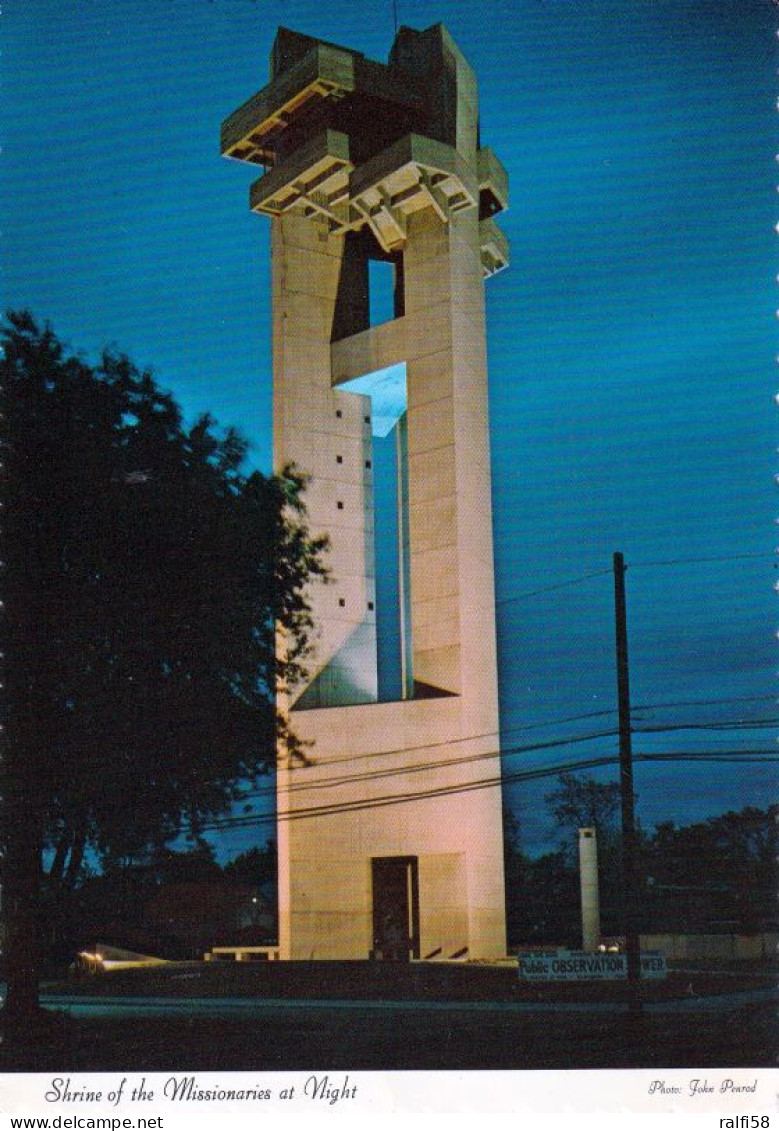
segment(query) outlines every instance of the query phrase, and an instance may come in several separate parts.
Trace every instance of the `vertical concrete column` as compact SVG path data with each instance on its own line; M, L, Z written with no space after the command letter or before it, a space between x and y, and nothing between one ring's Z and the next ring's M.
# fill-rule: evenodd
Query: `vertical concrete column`
M445 226L431 210L410 217L405 255L408 395L408 438L412 613L415 677L423 682L469 697L479 704L482 733L497 720L492 534L483 281L479 250L476 209L457 215Z
M460 646L458 546L457 529L457 477L454 420L454 364L452 347L450 231L430 209L409 218L404 259L405 284L408 409L407 418L412 641L414 679L419 683L458 695L463 689Z
M600 939L600 917L597 848L597 834L595 828L581 828L579 832L579 852L582 926L582 950L591 952L597 950Z
M311 477L305 496L311 532L332 534L329 563L338 581L333 586L313 585L310 594L318 635L312 681L305 693L315 704L337 702L340 695L348 701L371 701L377 694L375 615L368 606L375 601L372 492L365 464L372 458L369 398L339 393L331 388L330 345L342 276L344 238L329 235L303 217L285 216L272 221L273 392L274 406L274 467L278 471L291 462ZM293 911L306 897L308 846L287 819L278 821L279 955L287 959L293 956ZM291 776L282 751L277 776L277 802L280 813L292 808ZM294 705L297 691L280 698L279 709L285 713Z
M476 208L455 215L445 225L431 209L409 217L404 257L407 337L409 510L410 526L411 617L414 680L460 696L462 734L487 738L497 756L482 767L499 781L497 681L484 297ZM463 809L469 934L474 950L482 954L505 953L501 791L496 788L472 791Z
M341 702L371 702L377 699L373 509L371 478L367 471L372 459L369 399L332 390L330 352L334 320L344 289L352 285L351 273L344 270L345 237L330 235L304 217L284 216L272 221L274 417L274 464L278 471L289 461L311 476L305 499L312 531L331 534L329 562L336 584L312 587L314 620L320 631L307 706L333 706Z

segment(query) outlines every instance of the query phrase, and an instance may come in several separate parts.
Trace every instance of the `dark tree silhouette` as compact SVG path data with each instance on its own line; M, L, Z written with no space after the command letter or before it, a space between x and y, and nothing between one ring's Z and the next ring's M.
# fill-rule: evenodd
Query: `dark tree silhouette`
M622 931L624 900L620 815L620 787L618 782L600 782L590 776L564 772L557 777L557 787L545 796L544 800L550 807L563 838L560 847L563 859L570 868L575 870L577 879L575 905L577 920L579 915L578 872L578 828L594 827L597 831L598 865L602 929L604 934L618 934ZM639 826L638 833L641 844L643 835Z
M545 795L544 800L550 806L560 830L565 832L573 844L577 844L577 832L579 828L596 827L601 841L611 841L616 834L616 823L620 808L620 788L618 783L601 783L588 776L581 776L568 772L563 772L558 776L556 789Z
M268 840L264 848L254 847L242 853L225 865L223 871L225 878L234 884L260 884L275 880L277 873L277 846L275 840Z
M671 822L659 823L645 850L647 881L645 905L657 929L751 932L775 928L778 921L776 896L779 805L764 809L747 807L738 812L733 811L686 826L677 826Z
M8 1014L31 1009L37 1001L37 908L42 879L42 849L49 847L48 889L74 885L88 847L115 858L170 839L186 826L196 837L201 821L228 809L239 784L263 771L275 758L276 688L299 678L310 644L311 621L304 588L311 575L323 575L323 541L309 537L302 500L303 479L292 470L280 478L241 473L247 443L232 429L221 434L207 415L187 429L175 401L120 353L107 351L95 367L68 352L49 327L41 328L28 313L10 313L2 330L1 390L2 617L4 681L2 775ZM279 625L288 645L283 662L275 657L274 628Z

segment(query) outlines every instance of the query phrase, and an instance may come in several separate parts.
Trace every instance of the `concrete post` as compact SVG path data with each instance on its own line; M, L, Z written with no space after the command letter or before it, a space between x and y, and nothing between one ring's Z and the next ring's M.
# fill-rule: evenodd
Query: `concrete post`
M597 834L595 828L581 828L579 832L579 849L582 927L582 950L590 952L597 951L600 939L600 917L597 848Z

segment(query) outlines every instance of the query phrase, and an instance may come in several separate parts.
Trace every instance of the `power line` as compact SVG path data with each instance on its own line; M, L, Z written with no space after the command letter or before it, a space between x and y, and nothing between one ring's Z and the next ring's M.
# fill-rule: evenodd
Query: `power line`
M703 564L747 560L767 560L772 559L773 555L766 553L759 553L755 554L744 554L709 557L696 557L658 560L643 562L631 562L630 568L644 568L662 566L670 566L682 564Z
M505 734L538 729L548 726L602 717L615 714L617 709L611 708L553 719L521 726L507 727L501 727L501 733Z
M672 707L702 706L728 704L733 703L767 701L779 702L779 694L774 694L754 696L744 696L714 699L703 699L668 701L659 703L638 705L633 708L634 711L658 709Z
M773 560L773 555L766 553L727 555L707 557L694 557L631 562L628 568L632 569L638 568L665 567L686 564L708 564L749 560ZM603 569L561 582L502 598L496 601L496 605L502 605L525 599L571 586L577 585L592 579L611 574L612 569Z
M328 757L318 764L331 766L348 762L356 762L369 759L394 756L449 747L486 738L499 739L496 729L491 731L444 740L357 754L348 754ZM501 749L500 753L507 754L538 750L603 737L608 737L617 733L613 730L599 731L586 735L578 735L517 747L506 747ZM503 733L511 733L510 730Z
M504 774L468 782L459 782L426 790L385 795L368 799L357 799L325 805L286 810L276 814L238 817L226 817L198 826L204 831L233 827L248 827L255 824L271 822L277 820L289 821L314 816L333 815L338 813L358 811L434 797L457 794L485 788L494 788L507 781L524 780L556 775L563 770L591 768L616 762L616 757L611 756L572 762L560 767L515 772L508 775Z
M268 796L276 792L285 794L373 781L384 778L466 765L499 757L504 758L583 743L616 736L617 730L608 730L538 743L479 752L446 759L429 759L399 766L361 771L353 774L346 773L318 777L316 781L297 781L275 790L271 787L245 793L242 797ZM686 725L649 728L636 728L636 733L659 733L684 729L701 729L705 730L732 729L726 724L691 724ZM320 764L323 770L334 764L331 759ZM768 720L762 726L774 725L778 720ZM761 729L754 725L746 729ZM407 751L395 750L396 755Z
M316 781L292 781L286 786L270 786L244 791L235 800L239 802L254 798L362 783L384 778L468 764L500 757L506 758L521 754L533 753L617 736L618 731L610 729L523 745L510 746L444 759L428 759L393 767L362 770L352 774L344 772L318 777ZM355 755L345 755L327 759L312 765L323 770L345 763L354 763L367 759L396 756L418 751L430 751L494 736L494 731L430 744ZM711 730L762 729L775 725L779 720L740 720L736 722L693 723L634 728L637 733L663 733L689 729ZM302 769L294 768L291 773L302 773Z
M273 814L218 818L198 826L199 831L220 831L233 828L245 828L281 821L285 822L355 812L444 796L448 796L558 775L562 772L569 772L618 764L618 755L610 755L557 765L507 773L470 782L460 782L425 790L384 795L375 798L336 802L327 805L302 807ZM636 760L644 762L663 761L688 761L737 762L741 764L779 762L779 756L759 750L732 751L729 755L716 752L700 752L693 754L683 751L656 754L636 755Z
M435 749L497 736L496 730L446 740L359 754L351 754L328 758L328 765ZM718 705L742 702L778 701L777 695L764 695L701 700L674 701L639 705L633 708L634 712L673 707ZM538 729L548 726L612 715L616 713L615 708L550 719L540 723L499 729L503 735ZM577 736L556 740L552 745L564 745L570 742L582 741L588 737L607 737L617 731L604 731L588 736ZM524 747L505 747L500 751L504 754L547 748L548 742ZM735 720L734 726L741 725Z
M724 752L718 751L651 753L636 755L636 760L647 761L663 761L667 760L676 761L731 761L743 763L774 762L779 760L779 755L770 751L755 749Z
M454 766L519 754L536 752L616 736L616 730L607 730L569 738L481 752L444 760L428 760L385 769L361 771L357 773L322 777L313 782L295 782L284 788L265 787L257 790L244 792L238 800L244 800L251 797L268 796L278 793L291 793L313 789L365 782L379 778ZM383 751L383 755L397 755L406 753L410 749L422 750L451 745L444 742L413 748L398 748L392 751ZM328 759L318 764L324 770L337 762L354 761L374 755L357 755L334 759ZM305 772L295 769L293 773ZM458 739L458 743L469 739Z
M633 716L636 712L645 711L651 711L664 708L721 705L745 702L779 702L779 693L768 695L728 697L717 699L700 699L668 701L656 703L648 703L635 705L632 709ZM526 725L501 728L501 733L506 734L538 729L552 725L556 725L606 716L616 714L618 708L614 707L590 712L567 716Z
M701 722L692 722L651 726L633 727L633 733L642 733L647 734L668 732L682 730L719 730L766 729L779 723L779 718L752 720L745 719L734 721L705 723Z
M580 584L591 579L606 575L611 573L611 569L605 569L575 578L527 592L519 594L496 601L496 605L501 605L528 598L541 594Z
M714 735L710 732L699 734L694 734L687 736L690 743L694 742L698 743L705 740L707 748L717 749L728 754L733 748L734 736L730 734ZM751 738L746 735L739 735L739 742L756 741L769 741L767 737L755 736ZM685 749L693 753L700 747L685 743ZM775 746L765 747L765 752L779 752L779 748Z

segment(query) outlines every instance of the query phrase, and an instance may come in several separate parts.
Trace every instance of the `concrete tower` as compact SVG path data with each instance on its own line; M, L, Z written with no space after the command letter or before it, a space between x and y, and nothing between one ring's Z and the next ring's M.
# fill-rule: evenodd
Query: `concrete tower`
M590 952L596 951L600 942L600 912L597 844L597 830L593 827L579 828L579 848L582 938L582 950Z
M283 958L490 958L506 954L483 278L507 265L507 242L491 217L507 205L507 179L501 163L479 140L477 89L474 74L444 26L399 30L386 66L356 52L280 28L271 55L271 82L223 122L222 152L265 169L250 191L250 209L272 217L274 458L277 469L292 461L311 476L306 496L311 528L330 535L332 584L315 586L311 600L320 635L309 682L289 695L292 729L311 745L312 766L278 771L280 951ZM394 566L398 669L393 692L385 693L377 627L376 506L374 448L394 435L397 541ZM371 295L376 270L392 273L394 298L377 325Z

